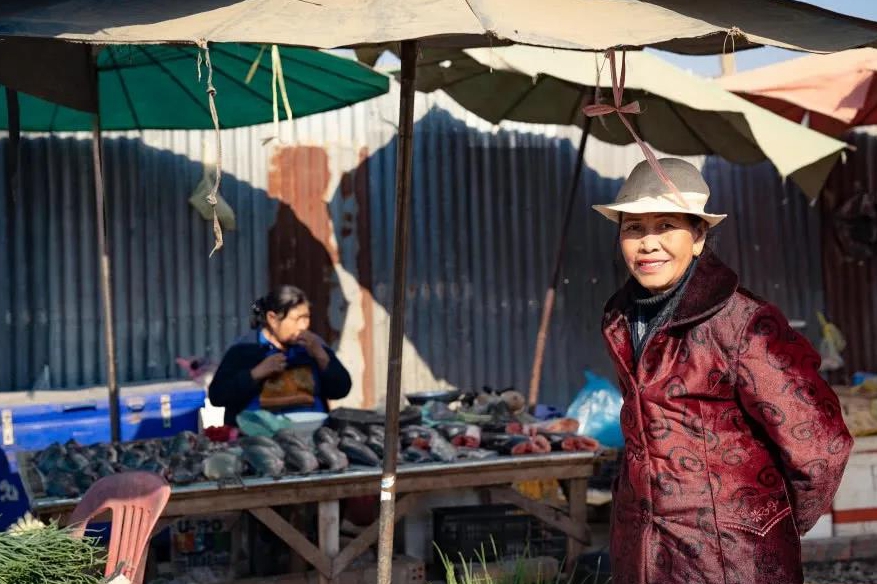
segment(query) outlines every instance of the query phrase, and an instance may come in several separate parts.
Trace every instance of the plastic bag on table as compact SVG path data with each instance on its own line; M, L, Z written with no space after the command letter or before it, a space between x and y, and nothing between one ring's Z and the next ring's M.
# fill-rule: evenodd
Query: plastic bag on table
M817 312L817 317L821 327L822 337L819 347L819 352L821 356L822 360L820 371L834 371L842 368L845 363L840 353L846 348L846 341L843 335L836 325L827 321L825 317L821 312Z
M567 417L579 421L579 434L594 438L604 446L612 448L620 448L624 446L624 442L620 424L620 412L622 404L622 397L618 389L608 380L589 371L585 371L585 384L571 404L567 412Z

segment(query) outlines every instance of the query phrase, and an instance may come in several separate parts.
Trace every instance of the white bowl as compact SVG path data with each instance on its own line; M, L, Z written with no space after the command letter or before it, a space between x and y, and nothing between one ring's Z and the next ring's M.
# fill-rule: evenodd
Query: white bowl
M321 427L328 416L326 413L316 412L291 412L282 415L292 423L292 428L293 433L302 438L309 439L315 431Z

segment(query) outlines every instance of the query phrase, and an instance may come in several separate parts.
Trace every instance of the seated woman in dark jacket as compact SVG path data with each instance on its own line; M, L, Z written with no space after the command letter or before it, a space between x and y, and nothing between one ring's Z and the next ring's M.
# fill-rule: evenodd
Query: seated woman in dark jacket
M304 293L294 286L284 286L253 302L251 321L252 332L241 339L226 352L209 388L209 397L213 405L226 408L225 421L226 425L236 426L236 416L246 409L265 409L280 413L303 411L328 412L328 400L346 398L351 388L350 375L334 354L318 336L308 330L310 325L310 305Z

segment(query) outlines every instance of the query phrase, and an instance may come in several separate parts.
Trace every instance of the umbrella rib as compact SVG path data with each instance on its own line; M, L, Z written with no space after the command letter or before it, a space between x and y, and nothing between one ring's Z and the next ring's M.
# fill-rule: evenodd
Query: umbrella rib
M207 105L200 99L184 84L162 63L153 56L144 50L143 52L150 61L157 66L183 91L205 114L210 115Z
M491 75L493 72L486 68L483 70L467 76L461 77L457 79L438 88L442 90L447 91L447 89L452 88L457 85L464 82L476 79L484 75Z
M691 134L701 146L706 153L711 154L715 154L714 150L705 142L698 131L691 125L685 119L678 110L675 102L668 100L667 102L670 109L686 129L688 129Z
M285 58L289 60L289 61L294 62L308 68L332 74L337 77L353 83L374 87L372 84L363 82L363 81L349 76L343 73L329 70L323 67L312 64L290 56ZM355 65L359 67L366 67L363 65L354 61ZM369 69L372 73L376 73L374 71Z
M226 72L221 69L214 68L214 74L221 75L230 80L242 89L261 100L267 104L273 104L272 100L269 100L268 97L258 92L249 85ZM221 49L211 49L215 53L219 53L224 56L246 62L247 60ZM259 68L264 68L260 61Z
M316 87L296 79L293 79L284 73L284 80L309 90L342 105L346 105L346 102L329 93L323 91ZM247 85L231 76L226 73L221 73L239 85L254 93L267 102L267 98L256 92ZM244 59L236 55L220 50L223 55L243 61ZM342 76L332 73L336 77L347 79ZM262 68L263 66L260 62L259 67Z
M126 84L125 80L120 71L116 66L118 65L114 52L113 47L109 47L109 56L114 66L116 75L122 88L123 94L128 105L135 125L137 128L141 128L141 122L138 117L137 112L130 95L129 89ZM98 84L97 91L100 92L100 80L98 76Z
M509 107L505 109L499 119L501 120L508 119L508 117L535 89L544 80L545 76L540 76L536 83L531 85L529 89L521 94Z
M121 70L141 68L148 64L142 63L126 63L117 61L115 65L112 68ZM192 56L184 51L180 51L183 53L179 56L175 56L163 59L162 62L166 62L179 61L192 58ZM109 71L111 68L106 66L99 66L97 71ZM131 47L145 52L145 48L140 45L131 45ZM174 46L173 49L181 49L183 48ZM151 47L155 47L157 45L148 45ZM154 56L148 55L153 59L154 59Z
M574 124L577 113L581 111L583 107L591 104L584 101L589 90L593 97L594 87L583 85L580 92L579 97L576 101L569 115L570 125Z
M330 70L302 60L290 55L285 55L281 54L281 59L284 61L292 62L308 68L326 73L349 82L370 87L377 87L374 85L346 75L340 72ZM223 55L248 64L250 61L232 52L225 50L221 47L214 50L223 54ZM371 73L378 74L362 64L352 60L351 63ZM318 89L293 79L289 80L293 82L318 91ZM258 66L266 70L269 68L260 62ZM317 49L306 49L319 53ZM333 55L329 55L335 58L340 58ZM288 76L284 74L285 79Z

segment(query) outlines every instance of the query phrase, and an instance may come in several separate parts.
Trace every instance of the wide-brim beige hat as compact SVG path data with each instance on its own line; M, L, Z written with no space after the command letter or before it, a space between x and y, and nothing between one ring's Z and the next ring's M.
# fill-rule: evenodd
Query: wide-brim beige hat
M705 220L710 227L718 225L728 215L705 213L705 207L710 195L710 190L696 166L677 158L664 158L659 161L665 172L680 192L687 207L681 204L678 197L661 179L647 161L637 164L619 191L615 203L608 205L594 205L593 208L610 220L617 223L621 213L641 214L648 213L683 213L698 216Z

